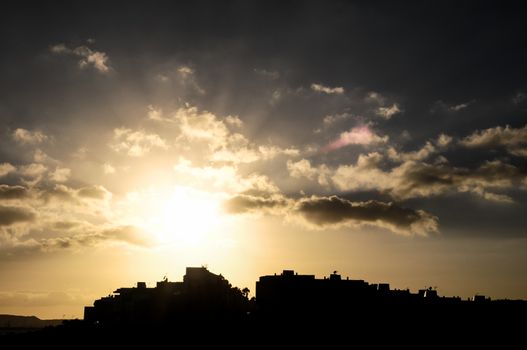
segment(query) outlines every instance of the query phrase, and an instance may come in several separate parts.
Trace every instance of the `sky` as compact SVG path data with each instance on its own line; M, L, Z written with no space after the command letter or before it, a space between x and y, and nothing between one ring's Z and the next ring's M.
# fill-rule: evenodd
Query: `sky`
M335 270L345 276L414 291L432 285L442 295L468 297L477 293L497 298L527 298L527 31L526 12L520 2L463 1L395 2L365 1L74 1L5 1L0 18L0 312L45 318L82 317L83 307L118 288L144 281L151 286L166 275L170 280L181 280L186 266L207 266L213 272L222 274L234 285L254 291L256 278L290 269L322 278Z

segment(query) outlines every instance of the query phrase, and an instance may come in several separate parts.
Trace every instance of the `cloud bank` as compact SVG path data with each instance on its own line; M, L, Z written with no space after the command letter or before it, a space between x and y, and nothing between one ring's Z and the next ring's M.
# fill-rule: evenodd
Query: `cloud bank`
M438 218L422 210L415 210L398 206L393 203L388 203L372 200L364 202L355 202L336 196L322 197L316 196L293 199L277 195L267 197L247 195L238 195L229 199L225 204L226 211L233 214L250 213L263 213L283 216L308 225L306 227L322 229L327 228L372 226L383 228L402 235L427 235L438 231Z

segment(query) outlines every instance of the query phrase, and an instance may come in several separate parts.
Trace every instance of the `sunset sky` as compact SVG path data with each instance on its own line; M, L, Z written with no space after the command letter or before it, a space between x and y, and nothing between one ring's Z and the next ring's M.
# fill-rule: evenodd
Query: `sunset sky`
M133 2L81 1L6 1L0 15L0 314L36 315L42 318L82 317L84 306L120 287L144 280L151 286L166 275L170 280L181 280L185 267L207 265L212 272L222 274L234 285L253 291L257 277L289 269L323 278L335 270L351 278L390 283L393 288L437 287L439 294L468 297L477 293L497 298L527 298L527 12L517 2L443 1L418 2L320 1L156 1Z

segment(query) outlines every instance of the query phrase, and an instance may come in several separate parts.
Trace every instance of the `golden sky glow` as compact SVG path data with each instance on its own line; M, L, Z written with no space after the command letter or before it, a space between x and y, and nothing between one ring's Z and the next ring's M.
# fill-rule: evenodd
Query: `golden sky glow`
M212 272L223 274L234 285L251 289L259 276L291 269L321 277L337 269L342 275L414 290L437 285L440 294L467 297L477 293L499 298L527 298L527 238L526 234L527 152L527 88L525 84L524 15L483 10L460 18L449 8L437 9L441 15L422 13L422 22L410 11L392 12L379 5L363 6L320 2L284 12L257 4L238 9L225 7L214 11L189 4L166 4L154 9L146 2L131 5L125 17L116 4L105 4L105 11L77 4L67 13L50 3L0 12L1 43L0 78L0 313L35 315L45 318L82 317L83 306L119 287L146 281L150 286L165 275L171 280L181 280L185 267L207 265ZM447 18L458 26L438 23L436 18Z

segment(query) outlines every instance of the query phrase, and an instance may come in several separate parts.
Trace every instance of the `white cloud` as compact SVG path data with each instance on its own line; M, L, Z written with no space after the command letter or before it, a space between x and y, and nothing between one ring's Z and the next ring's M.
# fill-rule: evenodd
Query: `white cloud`
M460 144L468 148L494 148L503 147L510 153L519 156L527 156L527 125L520 128L513 128L508 125L504 127L500 126L479 131L477 131L461 140Z
M367 93L365 98L366 102L373 103L381 106L385 104L386 98L379 93L374 91L371 91Z
M244 123L236 116L229 116L221 118L207 111L201 111L196 107L186 105L165 116L160 109L149 105L148 119L165 123L167 127L177 128L176 144L194 149L194 156L201 152L201 158L217 162L227 162L236 164L256 162L262 160L268 160L280 155L291 156L297 156L300 152L293 147L287 148L282 148L272 145L258 145L251 143L243 134L230 130L234 127L241 127Z
M459 111L468 107L472 102L466 102L468 103L463 103L456 105L450 106L449 109L450 111L454 111L455 112Z
M475 100L473 100L458 104L448 104L441 100L437 100L434 104L431 109L431 112L436 112L441 111L451 113L459 112L460 111L467 108L475 102Z
M366 155L361 154L358 159L355 165L340 165L332 172L331 180L336 187L342 190L376 190L383 191L390 188L391 182L390 176L378 168L383 158L381 154L374 152Z
M315 83L311 84L311 89L314 91L323 93L328 94L342 94L345 92L343 87L331 87L325 86L321 84L320 84Z
M450 145L453 139L451 136L441 133L438 138L436 142L436 144L440 147L446 147Z
M80 147L72 153L72 155L74 158L81 159L81 160L85 159L89 151L87 147Z
M103 172L106 174L114 174L116 171L115 167L108 163L104 163L103 166Z
M370 91L366 95L363 101L371 107L376 115L384 119L389 120L395 115L403 112L399 104L389 100L389 99L378 92Z
M306 159L302 159L296 162L288 160L286 164L290 176L294 178L302 178L304 177L310 180L316 180L320 185L325 187L329 185L329 176L331 175L331 171L324 163L316 168L312 166L310 161Z
M513 128L508 125L504 127L500 126L479 131L477 131L470 135L464 138L461 142L465 147L487 147L504 146L517 146L527 143L527 125L520 128Z
M36 178L41 176L47 171L47 167L45 165L37 163L33 163L19 167L19 171L22 176L27 177Z
M399 152L393 147L388 148L387 153L388 156L391 160L399 162L403 162L412 160L417 161L424 160L437 153L437 150L431 142L427 141L424 146L420 149L416 151L406 152Z
M254 71L257 74L261 76L270 80L275 80L280 78L280 73L276 71L269 70L263 69L259 69L255 68Z
M313 168L309 160L305 159L301 159L300 161L294 162L290 160L287 161L287 168L291 177L300 178L305 177L309 179L312 179L319 174L318 173L317 169Z
M388 107L381 107L377 108L376 113L378 115L382 117L387 120L389 119L396 114L400 113L401 111L398 105L398 104L395 103Z
M146 108L148 109L147 115L149 120L155 120L159 121L163 120L163 114L162 109L158 108L153 107L155 106L150 105Z
M256 150L245 147L239 148L225 148L214 151L209 157L211 161L218 162L225 162L234 164L249 163L255 162L261 159L260 154Z
M49 139L49 137L40 131L31 131L22 128L18 128L13 132L12 136L15 141L21 144L38 144L43 142Z
M195 71L191 68L187 66L180 66L177 70L180 75L184 78L186 78L194 74Z
M449 193L457 193L470 192L489 200L504 201L505 195L496 195L494 191L501 191L516 188L525 176L520 169L508 164L497 161L488 161L474 169L454 167L444 163L431 164L413 160L409 160L388 171L384 171L380 167L381 155L376 154L373 163L370 155L366 156L360 156L356 165L343 165L338 167L331 178L332 182L342 191L359 190L377 190L388 194L397 199L405 199L419 197L429 197Z
M382 137L374 133L368 125L364 125L360 126L354 127L347 131L340 134L339 138L333 141L321 149L322 152L328 152L336 150L349 145L368 145L384 143L388 143L388 136L384 136Z
M195 72L195 70L188 66L184 65L178 67L177 72L179 76L179 80L182 84L191 88L195 90L197 93L202 95L205 94L205 89L201 88L196 79Z
M215 191L219 191L229 193L235 193L253 190L271 193L277 192L278 188L265 176L254 173L246 176L240 175L238 167L235 165L209 166L200 167L193 165L190 160L181 157L178 162L174 165L173 169L178 175L179 180L183 181L187 184L204 190Z
M218 149L225 146L228 141L229 131L224 122L211 113L206 111L200 111L195 107L187 106L178 109L170 118L166 118L163 120L175 123L177 124L181 132L181 136L189 140L199 140L207 142L211 150Z
M158 135L153 133L148 133L142 130L134 130L126 128L116 128L114 131L113 143L110 144L110 147L117 152L125 153L130 156L135 157L140 157L150 152L153 148L168 149L168 146L165 140Z
M0 163L0 177L2 177L16 170L16 167L15 167L9 163Z
M63 168L57 167L54 172L50 173L49 176L50 179L55 182L64 182L68 180L71 174L71 169L67 168Z
M230 115L225 118L225 122L230 125L232 125L238 127L242 127L243 123L241 119L237 116L230 116Z
M420 150L409 152L399 152L393 147L388 148L385 155L378 152L374 152L367 154L360 154L355 164L341 165L330 167L325 164L321 164L314 167L309 160L303 159L296 162L288 161L287 166L290 176L296 178L305 178L317 182L324 187L333 186L342 191L376 191L387 194L398 200L420 197L428 197L452 193L472 193L490 201L509 203L513 201L504 191L515 189L527 189L524 185L527 180L527 174L523 168L497 160L485 162L475 168L468 168L452 166L444 156L439 155L430 162L425 161L438 153L439 149L429 140ZM392 162L400 163L394 166Z
M52 158L43 151L40 149L36 149L34 153L33 154L33 160L38 163L55 162L57 162L58 161Z
M334 124L347 119L351 118L353 115L349 113L340 113L342 114L328 115L323 118L323 125L326 127L328 127Z
M71 53L71 49L67 48L64 43L58 43L60 44L52 45L50 48L50 52L55 53L53 54L58 54Z
M57 54L65 54L79 57L78 65L82 70L90 66L91 66L99 72L102 73L108 73L111 69L109 65L109 59L107 54L101 51L95 51L86 46L79 46L72 49L67 47L64 43L60 43L50 47L50 52Z
M297 156L301 153L298 149L292 148L288 148L284 149L276 146L258 146L258 147L251 145L247 142L246 146L238 147L235 145L230 144L226 147L213 152L210 158L212 161L221 162L229 162L234 164L249 163L260 161L269 160L281 155L293 157Z
M297 149L292 147L290 148L285 148L285 149L275 146L267 146L263 145L265 146L260 146L259 145L258 150L261 156L264 160L272 159L279 155L285 155L295 157L293 156L298 156L301 152Z
M89 66L93 66L96 70L102 73L107 73L110 69L108 62L108 57L106 53L98 51L93 51L89 48L85 46L81 46L74 49L73 52L75 55L82 57L78 63L80 68L83 69Z

